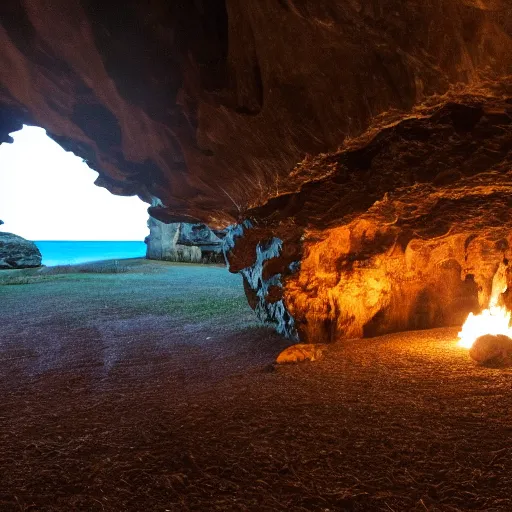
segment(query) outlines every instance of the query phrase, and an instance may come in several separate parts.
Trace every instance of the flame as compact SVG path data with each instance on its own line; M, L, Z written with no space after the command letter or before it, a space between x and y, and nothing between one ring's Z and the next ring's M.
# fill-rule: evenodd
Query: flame
M482 335L491 334L493 335L502 334L512 338L512 328L508 325L510 324L511 312L504 307L500 306L486 309L477 315L470 313L458 335L460 339L458 345L465 348L471 348L475 340Z
M478 337L488 334L496 335L502 334L512 338L512 328L510 327L511 313L506 307L498 305L502 293L507 290L506 267L504 263L501 262L493 278L491 296L489 302L489 307L477 315L470 313L458 334L459 338L459 346L470 349L475 341Z

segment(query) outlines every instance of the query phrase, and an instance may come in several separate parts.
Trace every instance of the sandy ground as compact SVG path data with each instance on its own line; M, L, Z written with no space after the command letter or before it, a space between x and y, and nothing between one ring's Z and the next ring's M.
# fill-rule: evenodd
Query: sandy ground
M512 510L512 370L478 368L455 343L456 329L411 332L332 345L322 361L274 368L272 362L287 342L257 325L244 300L240 280L221 268L139 262L132 271L122 274L69 274L18 286L0 286L0 511L306 511L371 510L396 511Z

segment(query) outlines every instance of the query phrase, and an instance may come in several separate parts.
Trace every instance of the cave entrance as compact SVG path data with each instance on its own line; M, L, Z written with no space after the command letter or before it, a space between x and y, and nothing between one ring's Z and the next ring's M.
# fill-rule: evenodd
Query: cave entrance
M65 150L49 137L41 127L24 126L22 130L12 133L13 144L0 144L0 218L4 223L0 229L35 242L42 255L42 263L48 266L83 263L100 260L112 260L145 256L146 248L144 240L148 232L147 204L137 197L127 197L115 196L105 189L94 185L98 173L90 168L84 160Z

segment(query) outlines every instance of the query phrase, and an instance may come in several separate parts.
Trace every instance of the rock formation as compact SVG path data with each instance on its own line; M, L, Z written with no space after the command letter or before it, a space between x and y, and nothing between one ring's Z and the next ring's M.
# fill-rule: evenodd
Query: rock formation
M249 302L260 316L288 336L315 343L350 336L368 336L396 330L460 323L468 312L485 305L498 263L510 260L512 188L512 6L508 0L343 0L219 0L187 2L101 2L97 0L5 0L0 7L0 142L10 141L9 134L24 123L42 126L62 146L87 160L100 174L97 184L117 194L137 194L149 203L151 216L166 222L202 223L216 229L228 228L224 247L231 271L242 273Z
M19 236L5 232L0 232L0 270L5 269L16 269L36 267L41 266L42 257L40 251L34 243Z
M166 224L150 217L148 224L150 231L150 235L144 240L147 246L146 257L149 259L169 261L179 261L197 263L201 261L201 250L195 246L185 246L178 244L179 231L180 223L174 223Z
M146 255L148 259L197 263L213 263L224 262L221 246L223 241L209 228L202 224L172 223L167 224L150 217L147 225L151 232L145 240L147 247Z
M219 262L224 263L224 258L222 252L223 238L225 235L224 231L214 231L204 224L198 224L180 223L178 244L192 246L196 246L200 248L202 256L202 261L207 262Z

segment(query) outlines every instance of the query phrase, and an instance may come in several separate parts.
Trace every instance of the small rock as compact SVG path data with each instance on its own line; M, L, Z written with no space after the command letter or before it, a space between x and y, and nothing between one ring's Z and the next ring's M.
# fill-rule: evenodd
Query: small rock
M322 358L323 354L327 347L325 344L296 344L287 348L280 353L276 360L278 364L299 362L307 360L314 361Z
M500 365L512 363L512 339L504 335L489 335L481 336L475 340L469 352L472 359L481 364L488 363L500 364Z

